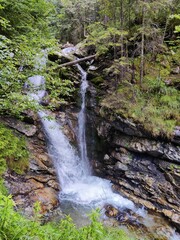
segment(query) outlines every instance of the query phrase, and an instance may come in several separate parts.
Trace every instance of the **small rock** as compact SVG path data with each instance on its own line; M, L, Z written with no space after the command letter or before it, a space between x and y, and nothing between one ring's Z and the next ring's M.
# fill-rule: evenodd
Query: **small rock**
M108 154L105 154L104 159L105 160L109 160L110 158Z
M51 188L49 187L45 187L47 188L39 189L38 189L32 192L29 197L30 197L30 200L34 202L40 202L41 208L41 212L42 214L46 212L51 210L58 205L58 203L57 192Z
M111 217L115 217L113 218L117 217L118 213L119 213L118 209L117 209L111 205L109 205L105 206L106 213L105 211L106 216Z
M60 191L60 187L58 183L54 180L50 180L50 182L49 180L47 184L50 188L51 187L56 190Z
M127 154L129 152L124 148L120 147L119 150L120 153Z
M179 74L180 72L180 67L178 65L177 67L172 69L171 72L173 74Z
M40 140L45 141L45 137L43 133L40 132L37 136Z
M43 184L33 179L30 179L26 182L29 182L31 184L32 188L32 190L37 189L41 189L45 186Z
M94 71L98 69L98 68L92 65L91 65L88 70L89 71Z
M118 170L127 171L128 169L128 167L126 165L119 162L117 162L115 166L115 169Z

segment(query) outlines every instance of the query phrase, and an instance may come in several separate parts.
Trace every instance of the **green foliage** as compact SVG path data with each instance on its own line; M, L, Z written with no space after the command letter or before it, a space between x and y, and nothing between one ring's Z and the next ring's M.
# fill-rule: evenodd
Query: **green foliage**
M180 32L180 15L180 14L173 14L175 15L171 15L170 18L170 19L174 19L178 21L176 22L179 23L179 25L176 25L175 27L175 31L173 32L178 33Z
M25 93L24 95L23 88L24 84L29 76L42 73L42 69L35 69L35 63L37 60L37 53L40 53L42 49L56 45L55 44L55 40L52 34L53 27L50 27L51 19L55 13L54 5L49 1L42 0L36 1L32 0L28 1L22 0L18 1L10 0L9 1L1 0L0 3L0 76L1 79L0 84L0 114L6 114L18 116L23 111L30 108L37 111L38 106L28 99Z
M8 194L8 192L4 184L4 180L0 177L0 195L3 194L5 196L9 195Z
M7 20L9 24L9 28L1 28L2 32L9 36L26 35L35 31L36 34L48 34L48 26L49 22L48 15L53 13L54 8L50 1L46 1L42 0L37 1L31 0L27 2L26 0L22 0L18 1L11 0L5 1L7 0L1 0L1 4L0 15Z
M109 228L105 228L102 223L98 221L100 215L95 211L91 214L90 218L91 220L91 224L87 226L77 229L72 221L71 217L68 217L60 221L60 223L55 225L55 224L50 223L43 225L38 221L39 217L35 214L34 219L30 220L26 219L17 212L14 211L14 207L15 205L10 196L6 197L0 193L0 239L4 240L8 239L9 240L23 240L27 239L28 240L32 239L45 240L55 240L59 239L64 240L85 240L83 239L90 240L130 240L134 239L127 236L125 232L121 230L113 230Z
M103 108L105 112L109 110L117 113L126 118L129 118L136 123L142 124L145 129L150 132L155 136L159 136L158 135L171 137L174 127L180 124L180 114L179 109L180 99L180 95L178 90L172 87L166 85L163 79L153 77L149 75L144 77L144 82L141 89L138 85L131 84L126 81L120 84L117 92L115 92L103 99L101 103Z
M101 84L101 82L102 84L104 80L102 76L99 76L95 77L90 81L97 85Z
M120 37L123 36L125 37L126 36L128 32L127 31L119 30L118 28L110 26L108 27L104 26L101 22L95 22L88 27L88 30L91 34L87 37L87 41L86 45L95 45L96 49L97 55L99 55L107 53L110 48L115 47L120 47L121 45L121 43L119 41Z
M61 106L62 104L66 104L68 100L70 100L73 95L75 91L75 89L73 81L66 79L65 80L66 75L62 73L63 77L59 76L61 74L56 70L54 70L54 66L56 69L57 65L55 64L53 65L48 67L48 74L45 74L46 80L46 89L48 92L48 97L46 98L50 99L49 105L48 107L52 109Z
M55 1L56 8L58 13L58 20L56 20L56 23L58 27L58 29L57 33L59 38L60 38L61 42L65 42L69 41L74 43L78 43L86 36L87 32L87 26L95 20L97 12L96 11L97 1L95 0L73 0L75 1L67 0L66 0L59 1Z
M28 167L28 150L27 152L25 141L14 135L11 130L8 129L2 125L0 125L0 177L6 169L8 167L12 170L19 174L22 174Z

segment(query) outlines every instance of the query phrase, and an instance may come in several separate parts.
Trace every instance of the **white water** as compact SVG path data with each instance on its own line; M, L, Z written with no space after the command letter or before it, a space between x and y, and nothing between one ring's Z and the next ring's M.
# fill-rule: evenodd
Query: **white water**
M62 189L59 196L60 198L60 202L65 201L70 201L80 205L85 205L91 208L96 207L102 207L108 203L121 208L126 208L135 209L133 202L132 202L127 199L122 197L118 194L113 193L111 189L111 183L107 180L102 179L94 176L86 175L86 171L84 171L84 166L83 162L79 157L76 150L70 144L68 140L62 131L60 125L56 121L52 120L48 120L49 115L41 111L39 114L41 118L45 131L47 137L49 142L49 152L53 159L57 172Z
M28 78L29 83L26 83L26 87L27 87L31 88L29 90L28 96L29 95L32 100L34 100L39 103L43 97L44 97L46 92L45 89L45 79L44 77L39 75L36 75ZM30 87L29 85L30 82Z
M85 99L86 91L88 87L87 77L87 73L82 69L80 65L77 65L78 68L81 73L82 78L81 81L81 101L82 101L81 105L81 109L78 116L78 141L80 153L81 160L83 167L84 175L88 176L91 175L91 169L87 155L86 136L86 130L85 125L86 127L85 112Z

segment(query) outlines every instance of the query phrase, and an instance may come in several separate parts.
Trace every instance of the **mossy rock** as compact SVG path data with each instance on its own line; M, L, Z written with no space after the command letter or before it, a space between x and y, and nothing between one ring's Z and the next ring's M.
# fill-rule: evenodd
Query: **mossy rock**
M19 174L23 174L28 168L29 164L28 160L29 156L26 146L25 140L21 137L16 136L13 132L13 131L0 124L0 171L0 175L2 175L7 168Z
M95 84L96 85L98 85L104 82L104 81L103 77L99 76L96 77L92 79L91 78L91 82Z

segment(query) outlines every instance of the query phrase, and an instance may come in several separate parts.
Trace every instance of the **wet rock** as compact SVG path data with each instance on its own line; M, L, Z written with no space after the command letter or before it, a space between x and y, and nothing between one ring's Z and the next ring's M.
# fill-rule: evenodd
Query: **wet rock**
M43 133L41 132L39 132L37 136L39 140L40 139L41 141L45 141L45 137Z
M127 171L128 169L128 167L126 165L119 162L118 161L115 165L115 170Z
M171 219L171 220L175 226L176 226L179 231L180 229L180 214L179 213L175 213L170 210L164 209L163 208L162 212L164 215L170 219Z
M43 173L47 173L54 174L54 170L46 166L41 160L37 159L32 159L31 161L30 159L30 164L29 166L30 170L36 173L42 172Z
M127 155L128 151L124 148L120 147L118 150L119 152Z
M33 179L41 183L46 183L52 180L56 180L56 177L55 176L47 175L29 175L25 177L27 178L25 179Z
M75 132L69 127L71 126L65 125L63 127L63 133L66 135L70 142L75 142L76 138Z
M23 175L19 175L13 172L8 171L4 176L6 186L13 198L16 204L16 208L21 209L22 212L29 216L33 214L34 205L36 201L40 201L41 205L41 213L45 214L57 207L59 203L58 200L59 184L56 177L56 173L54 168L53 163L48 154L46 146L44 142L44 135L40 129L38 129L39 125L38 124L36 128L36 132L30 131L22 127L29 125L28 124L16 120L12 121L9 119L11 126L16 127L18 130L20 132L27 136L27 146L30 153L29 168L27 172ZM41 141L38 136L40 132L42 134ZM7 118L5 122L8 122ZM30 125L31 127L34 125Z
M132 160L132 157L130 153L128 155L126 152L126 154L114 151L111 153L111 155L112 157L121 162L125 164L129 164Z
M68 55L63 54L62 52L55 51L53 52L52 52L48 54L48 58L50 61L54 61L54 62L58 61L58 63L62 64L70 61L74 59Z
M124 225L136 227L147 228L141 223L143 222L143 218L134 212L132 210L128 209L121 210L116 208L111 205L106 205L105 208L105 214L110 218L114 218L118 221L120 225Z
M98 135L101 136L105 137L107 141L109 138L109 133L112 127L109 123L103 122L97 127L97 129Z
M142 125L138 124L135 123L128 119L125 119L118 115L103 107L98 112L98 114L102 117L102 121L98 122L97 132L98 130L98 135L106 138L108 134L107 131L109 132L109 135L113 134L114 129L116 132L120 133L124 133L125 135L147 139L152 139L156 140L157 138L164 139L164 136L159 136L155 138L152 134L151 132L148 132L144 130ZM172 130L172 135L171 139L166 139L166 141L172 142L177 144L180 145L180 126L176 126L174 130L173 132Z
M106 205L105 208L105 212L106 216L111 217L117 218L115 217L117 217L119 212L118 209L117 209L111 205Z
M172 142L176 142L175 143L180 145L180 126L176 126L173 133L173 137Z
M112 116L112 114L105 113L107 114L105 114L107 121L101 121L99 124L98 128L98 132L99 136L103 136L105 137L108 135L103 133L105 133L110 131L110 129L114 128L117 130L130 136L134 136L143 137L145 134L143 130L141 130L141 128L134 123L133 123L126 119L124 119L119 116ZM100 110L101 115L103 115L103 112L102 114ZM108 122L108 126L107 124Z
M60 191L60 187L58 183L56 182L58 181L53 180L49 180L47 183L48 186L58 191Z
M42 214L44 214L49 211L58 206L58 198L57 196L59 189L56 179L51 176L35 176L27 174L26 176L20 176L14 173L6 173L5 178L5 183L10 192L8 193L12 194L14 200L16 204L16 207L21 209L26 214L29 216L33 214L33 210L35 202L39 201L41 206L41 210Z
M33 179L29 179L27 182L27 185L29 182L32 187L31 189L33 190L37 189L41 189L45 186L43 184Z
M165 216L177 227L180 215L179 207L180 203L179 197L180 191L179 185L180 181L180 175L178 171L179 167L179 164L175 164L167 161L160 158L148 156L145 152L146 148L140 144L133 145L144 153L124 151L127 153L121 153L117 145L110 145L112 149L109 154L108 152L109 160L99 159L100 164L97 163L98 170L97 173L102 176L105 176L114 183L114 190L119 192L122 195L130 199L136 203L146 207L146 208L160 213ZM125 148L130 148L127 144ZM144 141L145 145L146 147L146 141ZM95 170L96 172L96 165Z
M56 191L49 187L48 187L41 189L37 189L34 191L29 195L31 201L34 202L39 202L41 207L41 213L43 214L53 209L58 206L59 201L58 203L57 193Z

